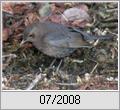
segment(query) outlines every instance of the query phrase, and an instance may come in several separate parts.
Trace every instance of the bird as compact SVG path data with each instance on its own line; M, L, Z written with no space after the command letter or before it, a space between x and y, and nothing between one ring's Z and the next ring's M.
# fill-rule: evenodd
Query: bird
M72 54L76 49L81 48L91 48L93 43L98 39L101 40L111 39L111 37L109 36L97 36L90 34L87 33L82 30L68 26L62 25L64 24L55 23L50 21L46 21L42 22L40 21L38 21L29 25L25 28L24 33L23 39L20 45L22 45L27 42L31 42L36 48L45 54L52 57L59 58L63 58Z

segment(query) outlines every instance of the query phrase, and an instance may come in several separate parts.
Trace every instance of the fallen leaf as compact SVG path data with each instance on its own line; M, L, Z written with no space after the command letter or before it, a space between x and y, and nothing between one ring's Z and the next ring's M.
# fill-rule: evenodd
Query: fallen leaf
M60 23L61 21L61 16L59 15L51 15L53 16L49 17L50 21L57 23Z
M12 9L13 4L8 2L9 3L3 3L2 6L2 10L8 13L13 14L13 7Z
M9 37L10 31L8 28L4 28L3 31L3 35L2 33L3 37L2 36L3 41L7 41Z
M64 11L63 14L68 20L69 21L73 21L77 20L84 21L84 20L89 21L90 16L89 15L85 10L74 7L75 8L70 8ZM64 20L63 16L62 19Z
M28 13L26 17L25 18L25 26L26 26L33 23L34 21L39 20L40 20L39 15L38 17L37 13L33 12L35 13Z
M49 16L51 14L52 10L51 9L51 5L49 3L45 3L42 7L42 8L39 9L39 13L41 17Z
M87 6L88 5L82 4L77 8L79 8L87 12L89 11L87 10L89 10Z
M22 3L14 5L13 10L14 14L23 14L26 10L27 8L25 4Z

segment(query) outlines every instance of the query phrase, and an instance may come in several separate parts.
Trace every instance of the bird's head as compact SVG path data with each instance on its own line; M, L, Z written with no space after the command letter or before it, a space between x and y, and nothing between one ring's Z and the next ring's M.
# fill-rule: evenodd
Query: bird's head
M31 25L27 27L26 28L24 31L23 35L23 39L21 43L20 42L20 46L27 42L29 42L34 43L36 39L35 40L37 30L39 30L33 25Z

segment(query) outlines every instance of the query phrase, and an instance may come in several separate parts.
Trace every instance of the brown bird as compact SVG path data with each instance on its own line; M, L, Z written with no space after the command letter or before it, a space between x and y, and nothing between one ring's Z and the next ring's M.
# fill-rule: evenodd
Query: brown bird
M24 37L22 42L21 44L25 43L26 42L32 42L33 45L39 50L45 54L49 56L53 56L54 57L59 58L63 57L68 56L72 53L78 48L83 48L88 47L86 48L92 47L93 42L98 39L111 39L111 37L101 36L98 37L84 32L80 30L75 29L75 28L64 26L64 25L51 22L39 22L39 21L37 22L32 24L27 27L26 28L24 33Z

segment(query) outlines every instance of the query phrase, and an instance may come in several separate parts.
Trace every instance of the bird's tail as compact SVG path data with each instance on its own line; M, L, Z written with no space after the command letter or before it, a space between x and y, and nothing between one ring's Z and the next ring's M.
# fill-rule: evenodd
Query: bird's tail
M75 28L73 28L73 30L79 33L80 33L80 34L83 38L84 40L89 41L98 40L96 39L105 40L110 40L114 38L114 36L110 35L103 35L97 36L90 34L87 33L83 31L79 30Z

